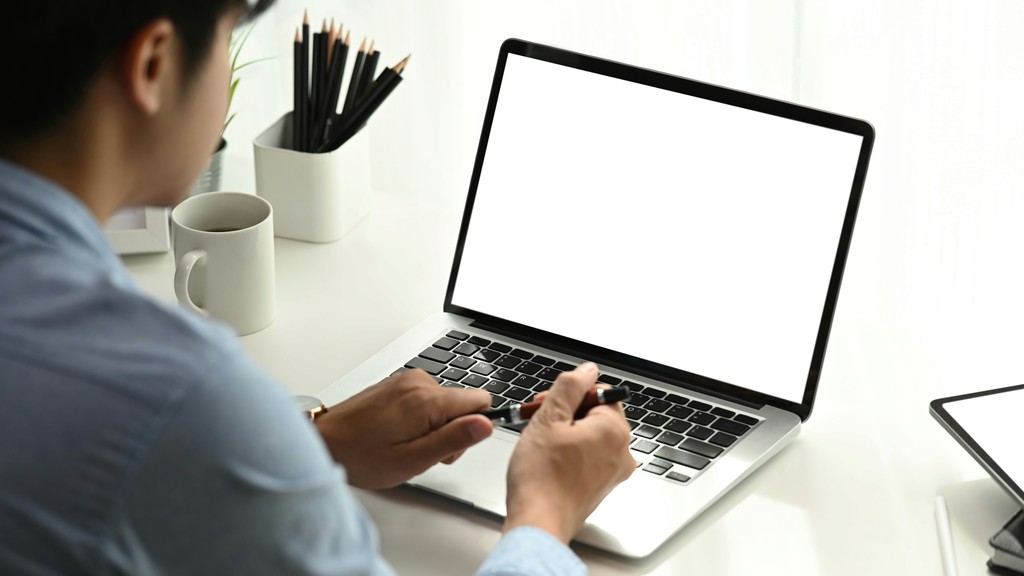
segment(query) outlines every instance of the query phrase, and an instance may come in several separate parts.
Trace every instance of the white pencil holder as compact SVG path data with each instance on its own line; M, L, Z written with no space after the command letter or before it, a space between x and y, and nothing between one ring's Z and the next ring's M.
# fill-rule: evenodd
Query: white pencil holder
M270 202L274 211L275 236L317 243L332 242L343 237L370 212L371 204L369 144L369 132L363 129L335 151L320 153L297 152L287 147L291 140L292 128L291 111L283 116L254 140L254 157L257 194Z

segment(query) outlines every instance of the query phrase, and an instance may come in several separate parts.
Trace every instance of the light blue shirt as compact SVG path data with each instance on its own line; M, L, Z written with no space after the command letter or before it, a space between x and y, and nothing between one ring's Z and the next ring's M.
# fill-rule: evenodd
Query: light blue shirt
M224 327L140 294L85 205L58 186L0 159L0 574L393 574L380 555L375 528L346 484L344 470L332 461L315 428L302 418L287 392L245 357L232 332ZM479 571L484 575L583 574L586 568L568 548L540 529L522 528L506 533Z

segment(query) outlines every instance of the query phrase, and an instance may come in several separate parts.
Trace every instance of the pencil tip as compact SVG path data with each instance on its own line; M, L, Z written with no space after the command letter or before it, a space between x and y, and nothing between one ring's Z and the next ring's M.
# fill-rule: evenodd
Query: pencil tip
M296 30L295 40L293 40L297 43L301 43L302 39L301 38L301 33L299 27L297 27Z
M404 70L408 63L411 57L411 54L409 54L393 68L394 72L398 73L400 74Z
M366 39L365 36L361 43L359 50L361 52L365 52L366 46Z
M309 20L308 9L305 9L304 12L304 16L303 23L308 25L309 24Z

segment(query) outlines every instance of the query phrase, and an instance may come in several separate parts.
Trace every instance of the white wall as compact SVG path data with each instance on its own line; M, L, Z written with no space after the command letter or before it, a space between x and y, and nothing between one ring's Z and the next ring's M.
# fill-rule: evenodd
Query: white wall
M648 0L631 2L603 0L351 0L342 2L281 0L259 24L245 56L281 55L277 60L249 68L239 94L238 117L228 133L234 155L249 154L252 136L291 106L291 41L305 7L316 21L334 15L357 37L373 36L382 52L382 65L413 54L405 81L371 121L374 189L378 192L456 211L464 199L498 45L509 36L538 41L864 118L877 128L877 140L821 386L824 403L829 387L884 382L909 409L924 411L926 399L949 393L1024 381L1024 276L1021 264L1024 251L1024 175L1019 158L1023 155L1024 39L1018 29L1024 13L1020 0L858 0Z

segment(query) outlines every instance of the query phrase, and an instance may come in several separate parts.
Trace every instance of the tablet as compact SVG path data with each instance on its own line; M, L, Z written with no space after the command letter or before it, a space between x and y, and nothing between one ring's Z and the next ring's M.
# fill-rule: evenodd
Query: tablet
M963 446L1020 505L1024 507L1024 491L1021 487L1024 482L1024 437L1020 432L1020 423L1024 413L1024 384L1008 387L937 399L930 403L930 412L949 433Z

